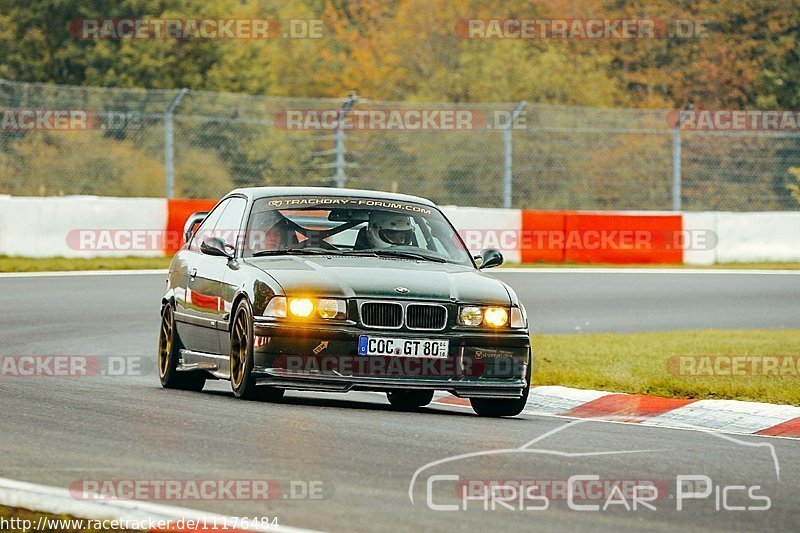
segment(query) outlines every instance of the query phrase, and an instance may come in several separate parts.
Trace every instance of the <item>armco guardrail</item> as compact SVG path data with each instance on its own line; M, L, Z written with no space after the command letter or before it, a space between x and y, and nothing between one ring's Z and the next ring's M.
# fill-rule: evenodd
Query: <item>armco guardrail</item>
M445 206L443 210L455 225L470 250L476 252L491 247L500 249L510 262L654 264L708 264L753 261L800 262L800 212L737 213L723 212L682 213L621 211L617 212L541 211ZM36 257L89 257L160 256L173 254L181 245L183 225L189 214L214 207L215 200L180 200L75 196L71 197L20 197L0 196L0 255Z

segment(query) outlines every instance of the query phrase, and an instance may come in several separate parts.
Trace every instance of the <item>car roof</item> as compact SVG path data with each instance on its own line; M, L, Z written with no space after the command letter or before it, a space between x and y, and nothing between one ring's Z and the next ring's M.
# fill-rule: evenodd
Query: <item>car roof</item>
M370 190L320 187L249 187L236 189L225 195L242 194L253 200L268 197L303 196L353 197L394 201L401 201L415 203L433 207L437 206L431 201L424 198L410 195Z

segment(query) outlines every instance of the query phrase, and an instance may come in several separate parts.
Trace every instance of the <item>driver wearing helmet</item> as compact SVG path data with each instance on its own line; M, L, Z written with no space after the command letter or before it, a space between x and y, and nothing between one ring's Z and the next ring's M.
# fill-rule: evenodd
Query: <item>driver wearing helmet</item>
M410 216L401 214L379 211L371 213L368 225L366 229L366 237L370 248L386 248L392 246L409 246L413 245L414 230Z

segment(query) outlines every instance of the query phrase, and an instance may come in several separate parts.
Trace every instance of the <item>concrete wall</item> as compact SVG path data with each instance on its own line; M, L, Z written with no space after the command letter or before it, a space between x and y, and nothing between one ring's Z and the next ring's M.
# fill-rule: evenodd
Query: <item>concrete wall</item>
M7 197L0 197L0 255L42 257L155 256L163 255L163 248L152 246L148 241L159 237L166 225L166 201L162 199L91 197Z

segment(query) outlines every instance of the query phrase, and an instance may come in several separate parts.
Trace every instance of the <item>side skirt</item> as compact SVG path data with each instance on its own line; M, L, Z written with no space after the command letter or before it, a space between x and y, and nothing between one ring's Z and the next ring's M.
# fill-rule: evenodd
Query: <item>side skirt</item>
M199 371L204 371L216 378L230 380L230 364L228 356L213 354L182 349L180 352L180 360L176 370L180 372Z

